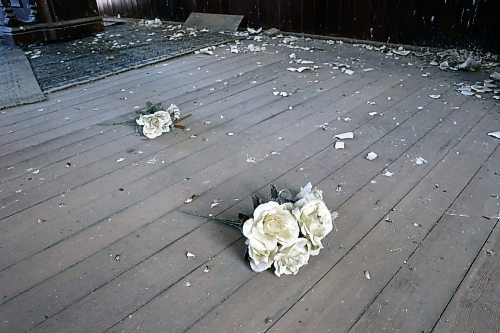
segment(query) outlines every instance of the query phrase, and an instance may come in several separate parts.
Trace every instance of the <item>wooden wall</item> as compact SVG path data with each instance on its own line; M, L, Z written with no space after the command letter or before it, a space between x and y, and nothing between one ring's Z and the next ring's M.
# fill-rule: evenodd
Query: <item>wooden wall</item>
M500 0L97 0L101 14L112 16L119 14L123 17L148 18L160 17L164 19L182 21L193 11L214 13L241 14L245 15L247 24L254 27L262 26L265 28L276 27L285 31L304 32L309 33L404 43L420 45L443 46L480 46L489 50L500 52Z

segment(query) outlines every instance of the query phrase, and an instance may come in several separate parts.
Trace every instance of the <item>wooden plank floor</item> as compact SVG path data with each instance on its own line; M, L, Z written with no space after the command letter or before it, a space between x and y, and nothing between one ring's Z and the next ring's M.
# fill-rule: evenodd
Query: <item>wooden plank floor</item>
M267 39L267 51L248 53L246 40L236 55L226 46L218 47L213 56L190 55L52 94L43 102L0 111L0 332L430 332L500 332L499 305L500 141L486 134L500 129L500 107L494 100L463 96L456 93L454 83L479 78L470 74L444 72L427 65L423 60L390 56L354 45L301 39L299 48L290 48L276 39ZM233 229L184 212L234 219L239 211L251 213L251 194L267 195L269 183L296 189L309 181L323 189L328 207L339 212L335 230L327 237L325 249L295 276L275 277L272 272L254 274L244 260L244 239ZM147 101L178 104L183 114L193 114L185 122L189 129L150 140L141 137L132 125L118 123L130 120ZM290 53L321 66L314 71L290 72L286 68L301 66L291 62ZM355 138L347 141L345 150L334 149L334 134L353 130ZM348 75L329 65L335 62L348 63L355 74ZM380 156L371 162L364 158L371 150ZM290 93L288 97L274 96L273 91ZM197 254L195 259L186 259L186 251ZM195 199L187 205L184 201L195 194ZM416 165L420 156L428 162Z

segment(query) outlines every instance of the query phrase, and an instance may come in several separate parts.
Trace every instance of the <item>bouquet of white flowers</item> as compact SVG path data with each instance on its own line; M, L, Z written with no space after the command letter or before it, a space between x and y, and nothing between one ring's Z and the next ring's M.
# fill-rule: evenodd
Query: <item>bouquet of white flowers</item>
M279 191L271 184L271 201L262 203L256 195L252 196L254 207L252 217L239 213L239 221L218 220L241 230L246 239L247 255L252 269L256 272L261 272L274 266L275 275L279 277L283 274L297 274L300 268L308 263L311 256L318 255L323 246L322 241L333 230L333 222L338 214L329 210L324 202L322 192L317 188L313 188L310 182L301 188L299 193L294 197L288 189Z
M174 126L175 122L180 120L181 118L179 109L176 105L172 104L170 106L167 110L163 110L161 103L153 104L148 102L146 106L146 113L140 115L136 120L137 125L142 126L142 131L145 136L150 139L153 139L163 134L163 133L170 132Z

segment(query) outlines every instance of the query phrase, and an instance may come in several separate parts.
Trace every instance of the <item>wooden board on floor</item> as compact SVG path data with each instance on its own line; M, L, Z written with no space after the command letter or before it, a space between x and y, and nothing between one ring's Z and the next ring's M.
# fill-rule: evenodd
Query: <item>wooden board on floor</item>
M483 255L495 236L493 222L475 215L495 214L499 141L485 134L497 129L499 108L492 99L468 97L455 93L456 75L433 68L417 58L394 57L358 46L311 40L291 40L265 38L267 49L257 53L248 49L249 44L262 45L256 40L243 41L235 55L227 44L214 50L214 55L192 55L52 94L41 105L12 108L0 114L0 332L125 332L138 330L164 332L347 331L351 329L362 331L388 326L384 320L394 318L391 328L412 331L418 327L428 332L442 316L436 327L495 327L484 313L461 305L478 295L465 293L470 285L496 293L491 255ZM245 241L239 232L207 219L189 215L184 211L230 219L240 211L251 213L251 193L267 196L270 183L297 189L309 180L323 189L326 203L341 214L321 253L296 275L277 278L270 272L255 274L244 260ZM179 104L182 113L192 114L185 122L188 128L147 141L130 125L102 125L132 119L135 111L149 100ZM319 66L300 73L289 71L298 58L312 61ZM354 132L343 151L335 149L335 133ZM442 271L434 264L440 254L454 264ZM350 76L333 65L341 59L355 72ZM371 150L379 155L373 162L364 158ZM480 304L493 304L483 291ZM427 289L419 293L408 280ZM409 318L399 310L404 307L412 310ZM458 322L465 310L470 321ZM195 253L197 258L186 258L187 251ZM493 283L483 283L485 275L493 279ZM417 157L428 161L417 166ZM454 213L475 217L466 220ZM459 241L461 251L451 249ZM431 72L431 76L421 76L423 70ZM193 202L184 202L195 193ZM428 95L441 94L437 100Z
M29 62L23 52L19 49L0 46L0 106L0 110L5 108L38 102L44 100L45 97L40 88L32 70Z

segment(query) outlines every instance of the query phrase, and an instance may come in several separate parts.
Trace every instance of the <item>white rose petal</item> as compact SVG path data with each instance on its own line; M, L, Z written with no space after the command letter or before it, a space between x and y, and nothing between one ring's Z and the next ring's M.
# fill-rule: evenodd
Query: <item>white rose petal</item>
M293 275L297 274L300 268L301 267L307 264L310 257L310 243L307 239L303 238L298 238L294 243L287 246L282 247L276 255L274 261L275 275L279 277L283 274L293 274Z
M285 245L291 243L297 239L299 234L299 227L296 220L289 210L291 208L287 205L281 205L276 202L271 201L260 205L256 208L253 214L253 218L246 221L243 226L243 233L250 241L250 245L253 246L251 241L256 240L264 245L266 249L271 250L275 248L277 244Z
M316 186L313 190L311 182L309 182L303 187L301 187L300 191L296 196L295 201L294 208L300 208L306 204L307 202L319 200L322 201L323 199L323 192L319 189Z
M270 249L264 244L255 239L247 239L246 243L248 246L248 253L250 260L250 265L253 271L257 272L261 272L271 267L274 261L275 256L278 250L277 242L275 247Z
M321 240L333 230L333 222L332 215L322 200L314 200L306 203L301 207L297 206L293 211L294 216L297 218L301 231L311 243L311 255L317 255L323 247Z

